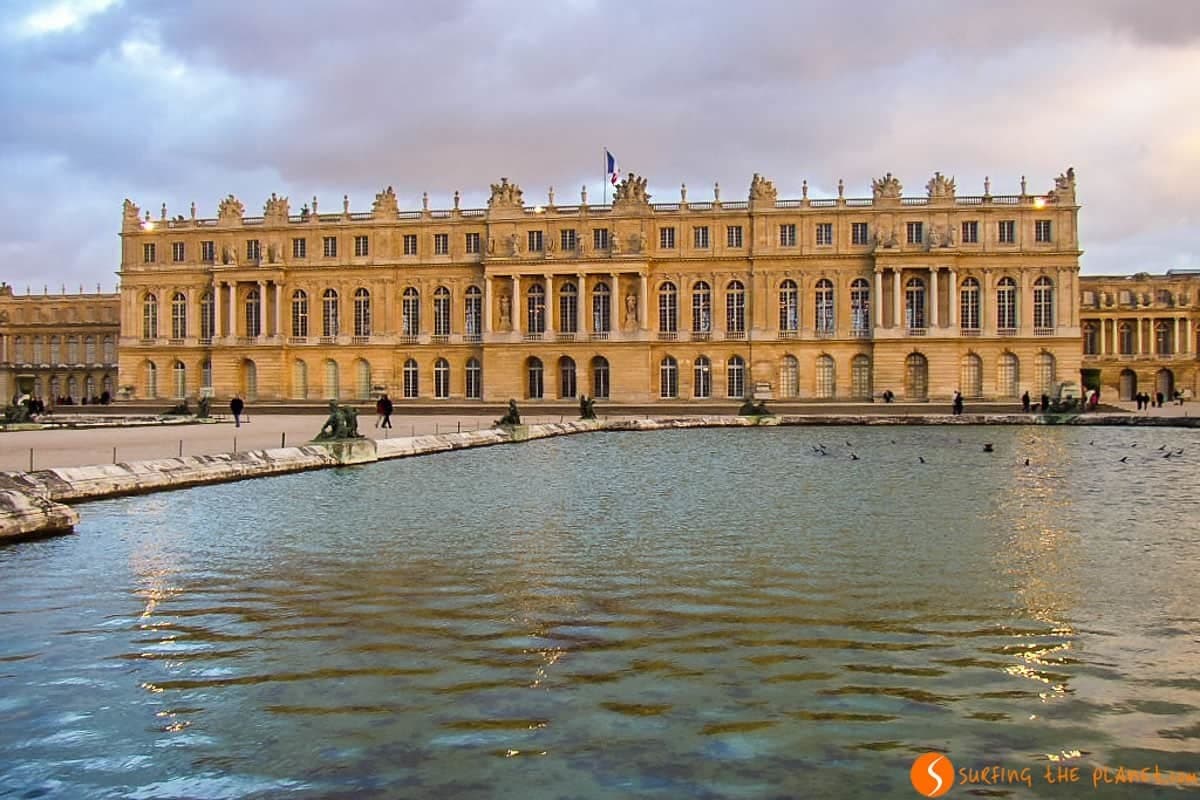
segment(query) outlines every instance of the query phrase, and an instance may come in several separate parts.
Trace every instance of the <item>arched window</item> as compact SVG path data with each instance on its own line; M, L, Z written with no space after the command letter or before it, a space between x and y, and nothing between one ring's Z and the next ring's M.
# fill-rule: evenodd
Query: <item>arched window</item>
M1122 355L1134 355L1135 343L1134 326L1128 322L1120 322L1118 325L1118 352Z
M67 346L67 362L71 364L76 364L80 363L79 354L79 340L77 335L71 335L66 338Z
M253 360L247 359L243 361L242 378L242 392L247 400L252 400L257 399L257 365Z
M530 399L541 399L544 395L544 371L542 362L539 358L531 357L526 361L527 373L527 397Z
M354 298L354 337L370 337L372 328L370 295L368 290L363 287L355 289Z
M873 391L872 371L870 358L864 354L858 354L851 359L851 395L857 399L871 399Z
M726 335L738 338L745 334L745 290L743 284L737 280L731 280L726 288Z
M45 363L44 354L44 341L42 336L33 336L32 339L33 361L38 364Z
M1013 332L1017 327L1017 288L1015 280L1010 277L1004 277L997 282L997 328L1002 331Z
M660 363L660 398L674 398L678 397L678 365L676 359L670 356L665 356Z
M115 385L113 377L110 375L105 375L102 379L102 392L107 393L111 399L115 389Z
M151 293L147 293L143 300L143 316L142 339L154 339L158 337L158 304L156 296Z
M171 306L171 338L180 339L187 337L187 303L185 295L181 292L176 292L172 295Z
M815 330L818 336L830 336L835 332L834 310L834 288L832 282L828 279L823 278L816 283L814 294Z
M173 378L173 388L174 390L173 397L177 399L182 399L186 397L186 367L181 361L175 361L172 368Z
M479 359L472 357L467 361L465 370L466 386L466 399L482 399L482 374Z
M1006 351L1000 355L997 364L997 395L1001 397L1017 397L1019 393L1019 363L1016 355Z
M822 399L834 399L836 388L836 371L834 359L825 353L817 357L815 367L815 397Z
M438 286L434 293L434 335L445 337L450 335L451 329L451 295L449 289L443 286Z
M1041 352L1035 357L1034 368L1035 373L1034 378L1035 388L1038 393L1049 393L1053 391L1056 380L1055 358L1051 353Z
M861 336L867 335L871 327L870 302L870 293L869 282L862 278L857 278L851 284L850 290L852 335Z
M467 338L476 342L482 334L482 292L477 286L469 286L465 292L464 321L464 327Z
M578 300L579 290L575 283L564 283L559 292L559 320L561 332L565 334L574 334L578 332Z
M114 337L110 335L106 335L103 340L104 363L111 364L115 362L115 342Z
M292 296L292 336L299 338L306 338L308 334L308 297L306 292L302 290L295 290Z
M450 396L450 369L448 361L444 358L439 358L435 361L434 368L434 395L436 399L448 399Z
M68 376L67 385L67 395L73 402L78 396L78 381L75 375Z
M1155 332L1155 352L1159 355L1171 355L1173 352L1173 331L1171 323L1164 321L1159 321L1154 324Z
M94 336L89 335L84 338L85 362L89 364L96 364L96 340Z
M797 357L790 355L785 355L781 362L780 370L779 393L781 398L796 398L799 393L799 363Z
M692 332L702 334L711 332L711 289L708 283L704 281L699 281L693 285L692 296Z
M57 403L62 396L61 378L57 375L52 375L49 381L49 396L55 404Z
M702 355L695 358L694 365L693 396L699 399L712 398L712 383L711 360L706 356Z
M366 400L370 398L371 394L371 368L369 362L362 358L356 359L355 366L355 391L356 399L361 400Z
M292 394L294 398L301 399L306 399L308 395L308 371L306 362L302 360L298 359L293 362L292 379Z
M559 360L559 398L575 398L577 393L576 372L576 365L574 360L567 356L562 356Z
M1049 276L1039 276L1034 283L1033 294L1034 328L1046 330L1054 327L1053 300L1053 284Z
M601 356L596 356L591 360L592 380L592 397L596 399L607 399L610 395L610 373L608 360Z
M593 287L592 297L593 331L597 333L608 333L611 329L611 290L605 282L599 282Z
M975 277L968 277L962 282L960 290L960 328L965 332L969 331L977 334L980 328L980 283Z
M257 337L261 335L261 297L260 290L256 287L252 287L247 293L245 301L245 311L246 333L246 337Z
M415 399L419 397L419 370L417 362L413 358L409 358L404 362L403 369L403 397L407 399Z
M329 338L339 336L339 300L337 291L329 287L322 294L322 337Z
M983 366L981 357L973 353L968 353L963 356L960 363L960 391L964 398L973 399L982 397L982 386Z
M906 357L905 366L905 393L906 399L915 400L926 400L928 395L928 361L921 353L911 353Z
M84 388L85 396L90 402L94 403L97 399L95 378L89 374L85 379Z
M201 362L201 379L202 387L208 390L208 392L211 396L212 384L212 369L211 360L206 359Z
M1120 373L1119 380L1119 398L1123 401L1133 401L1138 390L1137 375L1133 370L1126 368Z
M534 284L527 290L527 334L540 336L545 330L545 290L541 284ZM541 397L540 393L537 397Z
M659 286L658 297L659 321L659 333L668 335L661 338L673 338L678 330L678 295L676 286L673 282L665 281Z
M1082 326L1083 335L1084 339L1083 344L1083 349L1084 355L1099 355L1099 329L1096 323L1092 322L1085 322Z
M923 330L926 326L925 310L926 302L925 284L921 279L913 277L907 281L905 291L905 301L906 327L910 330Z
M800 321L799 312L798 287L793 279L786 279L780 284L779 295L779 328L782 333L795 335L798 331Z
M335 400L340 399L340 371L337 362L331 359L326 359L324 363L324 393L326 398Z
M146 394L148 398L158 398L158 392L157 369L155 362L147 362L145 371L146 381Z
M53 365L58 365L63 363L62 357L60 336L55 335L51 335L48 340L49 346L49 362Z
M727 397L735 399L740 399L745 397L745 361L740 355L733 355L727 363Z
M215 311L213 289L207 289L201 294L200 305L200 337L206 340L210 340L213 338L215 329Z
M402 296L402 334L407 337L418 337L420 330L420 294L415 287L409 286L404 289Z

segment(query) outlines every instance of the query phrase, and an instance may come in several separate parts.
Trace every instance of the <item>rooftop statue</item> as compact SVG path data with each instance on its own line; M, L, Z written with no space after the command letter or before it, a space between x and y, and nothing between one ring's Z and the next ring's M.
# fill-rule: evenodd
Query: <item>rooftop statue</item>
M289 205L287 197L278 197L274 191L264 204L264 217L267 222L287 223L289 214Z
M139 207L126 197L123 203L123 226L127 228L131 227L136 228L140 228L140 211Z
M510 184L506 177L502 177L500 184L491 184L491 196L488 202L489 209L508 208L524 208L523 191L514 183Z
M616 187L614 195L614 205L621 204L648 204L650 197L646 190L647 179L630 172Z
M1073 204L1075 200L1076 185L1074 168L1070 167L1066 172L1059 175L1055 180L1055 188L1049 192L1048 197L1050 201L1056 203Z
M762 177L758 173L754 173L752 179L749 192L749 199L753 201L764 201L774 204L777 199L777 192L773 182Z
M934 175L926 185L927 193L928 198L932 200L954 200L956 190L954 177L946 178L939 172L935 172Z
M221 221L226 223L231 222L240 222L244 215L244 205L232 194L230 194L218 204L218 216Z
M336 400L331 400L329 404L330 408L330 413L314 441L326 441L364 438L357 430L357 412L352 406L340 406Z
M875 200L886 199L899 199L902 194L902 185L898 179L889 172L882 177L872 181L872 187L873 197Z
M382 191L376 194L372 207L372 214L377 217L382 216L396 216L399 212L397 199L392 186L390 184Z

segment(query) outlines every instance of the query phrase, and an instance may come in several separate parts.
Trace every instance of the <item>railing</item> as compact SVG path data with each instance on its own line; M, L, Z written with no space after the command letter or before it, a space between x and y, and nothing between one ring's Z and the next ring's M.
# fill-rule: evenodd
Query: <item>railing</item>
M593 331L589 333L589 341L607 341L610 337L610 331Z
M528 332L528 331L523 334L523 341L539 341L543 340L544 336L543 332Z
M240 336L236 338L236 340L238 345L253 345L257 343L257 337L245 336Z
M477 333L469 333L464 336L464 341L468 343L478 343L482 342L482 335Z
M171 346L180 346L184 345L184 338L170 338L167 343Z
M901 199L901 204L905 206L924 206L929 204L929 198L915 197L906 197Z
M724 339L729 340L744 340L746 337L746 332L743 330L728 330L724 332Z
M993 204L1014 205L1018 205L1021 201L1021 196L1017 195L1002 195L1000 196L991 196L991 201Z
M871 338L871 329L867 328L852 328L849 335L853 338Z
M289 336L287 342L291 345L306 345L308 342L308 336Z
M736 201L726 202L722 201L722 207L731 210L741 210L748 209L749 205L748 201Z
M335 344L336 337L332 336L321 336L318 340L319 344Z
M979 337L981 334L981 330L978 328L964 328L966 327L960 329L960 334L965 337Z
M829 208L836 207L839 202L835 199L818 199L814 200L810 200L808 205L812 208Z
M576 332L559 331L556 335L556 341L565 342L571 342L576 340Z
M785 329L778 332L778 337L781 339L795 339L799 337L799 331L792 329Z
M678 341L678 331L657 331L657 339L660 341Z
M200 337L198 341L201 346L211 346L213 343L213 337Z
M398 342L404 344L416 344L419 340L419 334L400 334L397 338Z
M479 217L483 217L487 215L487 209L464 209L460 211L460 216L474 218Z
M431 338L431 342L437 344L447 344L450 340L450 336L447 334L434 334Z
M835 329L825 328L819 328L814 331L816 337L824 339L833 338L837 335Z
M775 208L791 209L792 208L802 208L804 204L804 200L777 200L775 203Z
M965 196L963 197L956 197L955 200L956 205L983 205L983 198L980 196Z
M1009 327L1004 327L1002 328L997 328L997 336L1017 336L1017 329Z
M661 211L670 212L680 211L680 203L655 203L651 205L653 211L657 212Z
M1054 335L1054 328L1050 327L1034 327L1034 336L1050 336Z
M365 221L373 219L374 215L372 212L356 212L349 215L349 219L356 221Z
M689 202L689 209L696 211L712 211L715 203L707 201L705 202Z
M711 331L692 331L690 337L691 341L709 341L711 338Z
M845 205L848 207L870 207L874 205L874 202L872 198L850 198L845 200Z
M139 340L139 344L143 346L150 346L155 344L157 340L154 338L148 338L144 337Z
M905 335L912 337L922 337L927 335L927 328L921 327L909 327L905 329Z
M351 343L360 345L365 344L369 344L371 339L370 335L357 335L351 337Z

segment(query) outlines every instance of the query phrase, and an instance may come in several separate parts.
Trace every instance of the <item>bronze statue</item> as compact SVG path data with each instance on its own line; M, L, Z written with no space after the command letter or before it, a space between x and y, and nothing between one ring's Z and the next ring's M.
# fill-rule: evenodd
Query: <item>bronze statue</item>
M771 412L767 408L764 401L760 401L756 403L753 399L747 399L742 405L738 411L739 416L770 416Z
M340 406L336 400L331 400L329 404L330 408L330 413L314 441L323 441L364 438L357 430L357 413L355 409L349 406Z
M506 414L494 424L497 426L513 426L521 424L520 414L515 399L509 399L508 408Z
M597 419L594 407L594 398L590 398L585 395L581 395L580 400L580 418L583 420L593 420Z

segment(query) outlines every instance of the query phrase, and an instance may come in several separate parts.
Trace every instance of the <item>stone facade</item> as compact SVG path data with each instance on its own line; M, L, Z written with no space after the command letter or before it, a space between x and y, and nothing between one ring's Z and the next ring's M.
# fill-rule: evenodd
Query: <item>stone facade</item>
M28 393L51 405L56 398L69 396L76 403L100 397L105 390L114 397L118 384L119 296L113 293L16 295L8 284L0 283L0 398L7 405L17 393Z
M332 214L319 210L317 198L293 214L288 198L272 195L256 218L232 195L221 202L216 219L146 214L126 200L121 235L121 382L136 398L242 394L252 399L366 399L384 389L398 402L553 400L590 396L625 403L763 397L777 400L866 399L889 389L900 399L944 398L961 389L970 398L1014 397L1078 378L1080 351L1076 178L1070 169L1045 194L1021 194L959 196L953 179L936 173L918 196L907 196L890 172L874 182L872 197L817 199L780 200L772 182L755 174L745 199L689 201L685 186L678 201L651 203L644 178L630 174L617 188L611 205L589 205L585 190L577 203L530 205L519 186L501 178L484 209L450 208L402 210L391 187L380 192L368 212L351 212L347 197Z
M1100 383L1102 396L1130 401L1138 392L1161 393L1170 399L1176 390L1193 397L1200 396L1200 270L1177 270L1161 275L1106 276L1086 277L1081 280L1080 310L1084 375Z

